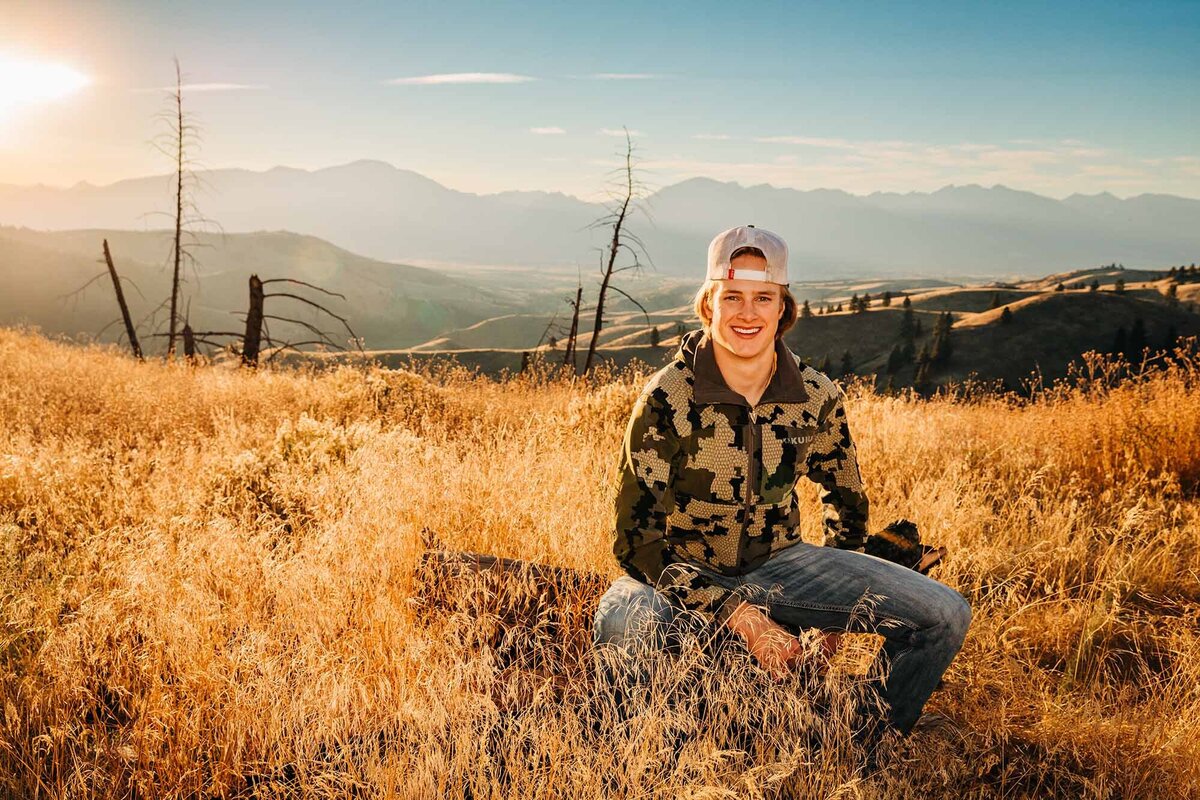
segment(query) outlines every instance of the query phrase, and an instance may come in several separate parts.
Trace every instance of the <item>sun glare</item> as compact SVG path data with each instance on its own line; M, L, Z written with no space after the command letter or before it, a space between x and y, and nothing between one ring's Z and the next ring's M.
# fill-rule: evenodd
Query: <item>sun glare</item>
M63 64L16 59L0 55L0 117L18 106L56 100L81 89L92 82L89 77Z

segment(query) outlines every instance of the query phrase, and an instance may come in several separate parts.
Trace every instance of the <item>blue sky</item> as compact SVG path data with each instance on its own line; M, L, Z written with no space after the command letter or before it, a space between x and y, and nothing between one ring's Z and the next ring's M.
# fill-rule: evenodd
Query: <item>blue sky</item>
M204 131L200 160L210 167L326 166L361 158L382 159L464 190L544 189L595 197L622 141L604 132L630 128L653 187L700 175L752 184L870 191L929 191L951 183L1003 184L1055 196L1108 190L1122 197L1151 191L1200 196L1200 2L1058 3L392 3L77 2L0 0L0 58L68 65L91 80L88 86L58 99L23 103L0 113L0 183L99 183L168 169L148 142L160 129L154 122L177 55L194 90L185 99Z

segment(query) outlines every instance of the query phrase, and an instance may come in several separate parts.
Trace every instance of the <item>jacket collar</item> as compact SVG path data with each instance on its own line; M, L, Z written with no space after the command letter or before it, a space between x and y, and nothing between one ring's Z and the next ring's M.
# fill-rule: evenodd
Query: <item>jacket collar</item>
M709 335L701 330L687 335L681 343L679 354L692 370L695 378L693 393L695 402L705 404L725 403L745 406L749 405L744 397L730 388L721 373L715 357L714 345ZM769 403L803 403L809 399L797 360L780 339L775 342L776 370L759 401L759 405Z

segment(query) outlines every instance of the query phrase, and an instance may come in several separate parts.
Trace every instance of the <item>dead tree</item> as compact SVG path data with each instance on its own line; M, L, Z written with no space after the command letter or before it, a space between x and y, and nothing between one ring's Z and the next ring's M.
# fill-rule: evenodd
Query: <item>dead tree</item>
M108 272L111 278L129 343L134 356L139 360L144 360L144 358L131 317L118 274L115 267L107 239L103 239L103 253Z
M318 345L345 352L348 348L334 340L329 333L304 320L267 313L264 305L267 298L287 298L308 306L338 321L350 336L350 341L361 351L361 339L355 334L346 318L335 313L321 304L300 295L287 292L267 292L264 288L267 284L278 283L296 284L345 301L345 296L297 279L281 278L262 280L252 273L249 279L249 306L245 316L245 327L243 331L197 331L190 334L196 342L238 350L228 342L222 343L213 337L219 337L241 342L240 355L243 365L253 367L259 366L264 344L274 350L267 359L268 363L283 351L300 352L300 346ZM286 340L272 336L268 320L273 320L302 328L315 338L300 341Z
M176 167L175 196L175 222L174 229L172 286L170 302L167 359L171 360L174 356L182 257L183 252L182 243L184 179L185 141L186 130L183 112L182 97L182 80L179 60L175 59L176 82L173 97L175 112L175 163Z
M265 297L263 283L256 274L252 274L249 279L249 304L247 314L241 354L243 364L249 366L257 366L262 336Z
M569 301L572 308L572 317L563 364L564 369L569 367L573 375L577 372L576 356L578 327L582 296L582 286L579 282L574 301Z
M641 268L639 253L645 255L644 245L638 237L624 229L636 200L642 192L642 184L635 179L632 142L629 132L625 129L626 146L624 156L624 166L621 170L621 191L610 206L607 214L595 222L592 227L611 228L611 237L606 250L602 250L601 280L596 307L593 329L583 372L586 376L592 367L602 325L607 292L611 289L620 293L640 308L646 314L645 308L625 292L612 284L614 274L628 270ZM622 267L615 266L623 250L633 257L633 263Z
M182 332L182 336L185 358L190 363L194 363L196 354L196 343L194 333L189 323L185 322Z

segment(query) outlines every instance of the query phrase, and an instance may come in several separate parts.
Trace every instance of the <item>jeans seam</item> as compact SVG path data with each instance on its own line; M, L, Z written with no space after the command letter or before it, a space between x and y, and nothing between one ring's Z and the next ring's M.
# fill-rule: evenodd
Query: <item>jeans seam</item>
M768 607L772 604L817 611L823 611L853 615L854 607L799 602L783 599L767 599ZM876 620L894 622L914 632L921 630L919 626L912 622L892 615L883 614L874 616Z

